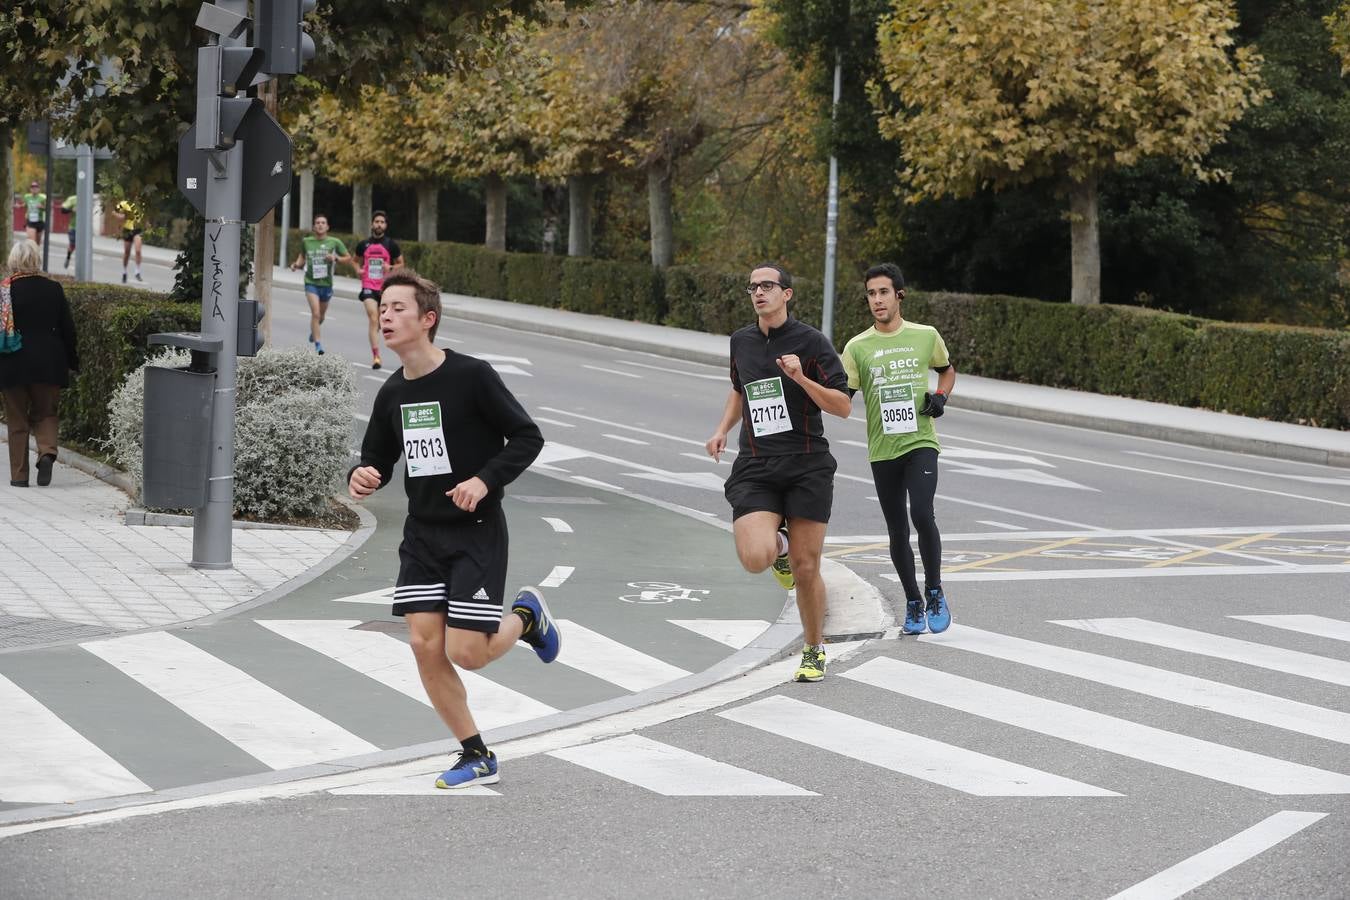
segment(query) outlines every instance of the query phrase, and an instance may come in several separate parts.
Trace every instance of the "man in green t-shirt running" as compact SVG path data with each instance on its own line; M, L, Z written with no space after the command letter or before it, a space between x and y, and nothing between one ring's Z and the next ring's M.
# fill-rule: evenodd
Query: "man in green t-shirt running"
M957 376L944 342L936 328L903 320L899 312L904 295L903 275L897 265L884 263L868 269L864 277L868 306L875 320L872 327L848 340L841 355L851 394L862 390L866 408L869 460L889 535L890 553L906 594L906 615L902 629L907 634L944 631L950 625L950 612L941 583L941 540L933 509L937 480L939 444L932 420L941 416ZM917 533L926 586L921 593L916 580L914 553L910 547L905 498ZM939 372L937 391L928 392L928 369Z
M41 192L37 180L30 183L30 191L22 195L22 201L25 207L25 214L26 234L28 239L40 244L42 240L42 235L46 228L46 213L47 195Z
M291 266L292 270L305 270L304 287L311 314L309 342L314 344L319 355L324 353L321 341L320 327L326 316L327 309L333 293L333 273L336 262L352 262L346 246L339 239L328 236L329 226L326 214L316 213L313 219L313 233L303 238L301 252Z

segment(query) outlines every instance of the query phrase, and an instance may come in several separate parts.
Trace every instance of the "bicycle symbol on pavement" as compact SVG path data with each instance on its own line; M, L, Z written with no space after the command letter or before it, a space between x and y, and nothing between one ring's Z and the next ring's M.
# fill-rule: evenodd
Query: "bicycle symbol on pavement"
M621 595L619 599L625 602L639 604L666 604L681 600L700 602L709 594L711 590L694 589L686 588L676 583L660 582L631 582L626 587L637 589L637 593Z

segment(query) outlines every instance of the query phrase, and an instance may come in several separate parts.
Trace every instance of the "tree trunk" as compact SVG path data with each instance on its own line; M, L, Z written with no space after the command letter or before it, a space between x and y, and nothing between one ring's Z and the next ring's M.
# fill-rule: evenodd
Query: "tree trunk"
M592 254L593 228L593 209L595 193L600 176L592 174L568 176L569 210L568 256L587 257Z
M419 242L433 242L437 240L438 225L437 220L439 191L435 183L425 183L417 186L416 192L417 198L417 238Z
M0 225L0 247L3 247L7 258L8 250L12 245L13 195L13 155L12 151L13 131L8 127L0 127L0 178L3 178L4 221Z
M485 244L489 249L506 250L506 184L499 174L489 174L484 179L486 210L486 227Z
M315 174L313 169L302 169L299 174L299 218L298 225L301 230L307 230L311 228L314 214L313 203L315 180Z
M266 213L257 225L254 253L254 295L264 313L259 326L264 348L271 346L271 288L276 249L275 208ZM277 83L275 79L259 87L259 94L264 103L265 110L275 118L277 114Z
M1095 173L1084 180L1071 184L1071 206L1072 304L1094 305L1101 303L1101 268L1098 219L1098 181Z
M669 166L663 163L658 163L649 167L647 172L651 242L651 260L655 267L666 267L673 264L674 250L672 199L672 173Z
M353 185L352 212L352 232L359 236L368 234L373 211L372 192L372 185L360 183Z

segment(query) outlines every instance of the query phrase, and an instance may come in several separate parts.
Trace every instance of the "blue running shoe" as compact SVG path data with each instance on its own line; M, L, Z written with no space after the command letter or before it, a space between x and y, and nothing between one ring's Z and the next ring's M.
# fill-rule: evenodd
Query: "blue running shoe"
M561 638L556 621L552 618L547 605L538 588L524 587L518 593L512 605L512 609L525 608L531 615L533 623L528 632L522 635L522 639L533 648L542 662L551 663L556 659L560 651Z
M467 787L474 784L494 784L499 782L498 760L490 750L485 757L479 754L461 751L452 766L438 777L435 786L442 789L454 789Z
M951 622L951 613L941 586L934 588L929 588L926 592L926 611L928 628L933 633L940 633L946 630Z
M913 600L906 603L906 616L902 628L903 634L921 634L926 630L924 611L924 602L920 600Z

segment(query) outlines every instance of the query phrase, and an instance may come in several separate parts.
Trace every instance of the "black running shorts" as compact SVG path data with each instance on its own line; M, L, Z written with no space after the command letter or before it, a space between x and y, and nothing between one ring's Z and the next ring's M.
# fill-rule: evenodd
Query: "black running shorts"
M378 304L382 298L382 290L377 290L363 287L358 294L358 299L361 301L372 300Z
M828 523L832 506L834 473L838 465L830 452L763 457L739 455L724 486L724 493L733 510L733 520L754 511L770 511L786 517Z
M481 518L457 525L434 525L407 518L399 551L401 565L394 597L393 614L401 616L411 612L440 611L445 612L448 627L490 633L497 632L502 616L508 552L508 534L504 512L498 507Z

